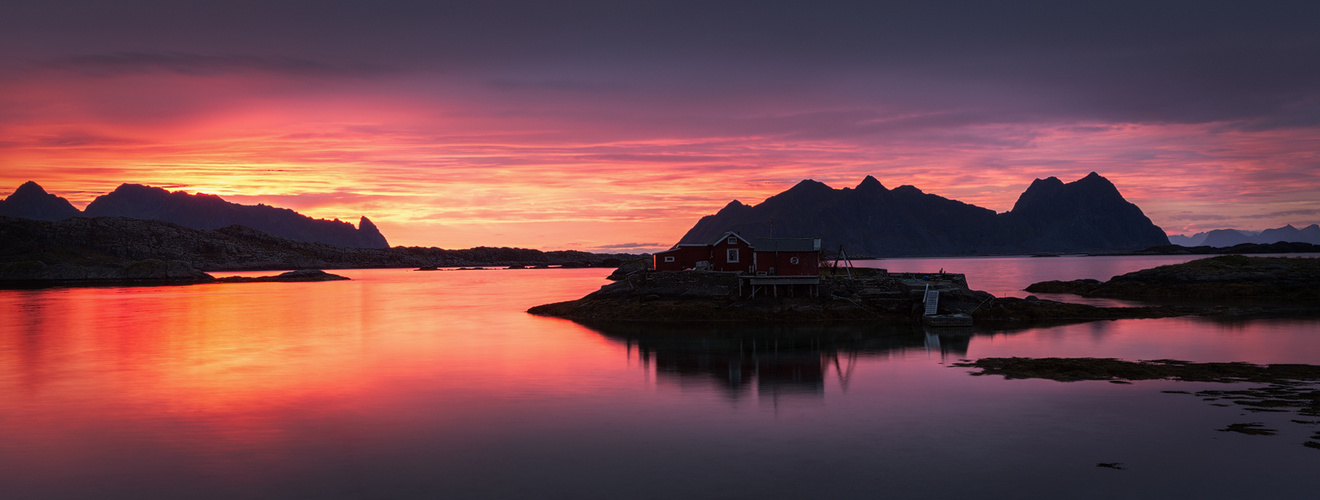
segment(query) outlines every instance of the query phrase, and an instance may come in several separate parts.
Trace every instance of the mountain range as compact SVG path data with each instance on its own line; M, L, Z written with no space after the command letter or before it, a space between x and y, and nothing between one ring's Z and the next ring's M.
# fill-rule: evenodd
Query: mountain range
M1018 199L1011 211L1003 213L926 193L910 185L888 189L870 175L854 188L835 189L814 180L805 180L753 207L734 200L715 214L703 217L681 238L680 243L708 243L727 231L734 231L749 239L759 237L819 237L828 250L842 246L849 254L879 257L990 255L1046 253L1122 252L1170 244L1165 232L1151 222L1137 206L1125 200L1112 182L1094 172L1077 181L1065 183L1055 177L1036 179Z
M1263 231L1250 231L1234 229L1219 229L1195 234L1190 236L1182 235L1174 235L1168 236L1171 243L1189 247L1198 246L1227 247L1245 243L1268 244L1279 242L1299 242L1315 244L1320 244L1320 225L1312 224L1301 229L1288 225L1279 228L1267 229Z
M48 193L35 182L28 181L0 203L0 216L6 216L51 221L58 221L74 217L124 217L136 219L164 221L195 229L210 230L239 225L295 241L318 243L350 248L390 248L387 240L367 217L361 217L358 226L339 220L313 219L292 210L259 204L254 206L227 202L218 196L205 194L191 194L181 191L171 192L164 189L135 184L123 184L110 193L96 198L81 212L64 198Z

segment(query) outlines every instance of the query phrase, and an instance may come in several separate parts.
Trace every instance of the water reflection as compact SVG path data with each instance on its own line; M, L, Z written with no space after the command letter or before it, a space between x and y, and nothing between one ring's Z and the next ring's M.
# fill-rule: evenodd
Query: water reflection
M859 358L901 356L914 352L937 356L940 362L964 358L976 330L972 328L916 328L903 326L849 325L668 325L616 323L589 325L591 329L607 338L625 345L628 359L636 358L645 370L653 370L658 379L684 387L703 385L717 389L727 398L736 400L754 394L760 399L797 398L819 398L824 395L826 378L834 378L845 393Z

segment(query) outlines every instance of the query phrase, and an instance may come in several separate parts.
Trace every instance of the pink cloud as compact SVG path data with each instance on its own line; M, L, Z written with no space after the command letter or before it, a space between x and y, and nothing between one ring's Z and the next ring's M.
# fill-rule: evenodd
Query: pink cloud
M601 249L626 242L673 242L698 219L734 199L755 204L807 177L846 188L873 174L890 188L904 184L999 211L1007 211L1033 178L1055 176L1071 181L1095 170L1108 177L1159 225L1178 233L1217 224L1254 228L1282 225L1320 209L1316 134L1314 129L1243 130L1218 124L1144 124L1119 122L1000 119L978 111L950 109L918 112L870 99L845 108L833 97L703 93L674 101L621 84L491 85L489 79L423 74L378 74L366 79L292 78L256 60L146 61L144 70L110 69L71 77L48 72L0 81L0 166L0 187L33 180L81 205L123 182L137 182L295 208L312 216L350 220L367 214L398 244L455 247L498 245L555 248L570 244ZM214 72L187 69L204 62L220 68Z

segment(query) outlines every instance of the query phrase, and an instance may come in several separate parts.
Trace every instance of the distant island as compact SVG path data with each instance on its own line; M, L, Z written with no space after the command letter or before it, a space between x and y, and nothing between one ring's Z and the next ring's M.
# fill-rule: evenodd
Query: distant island
M260 205L250 206L228 202L216 195L194 194L135 184L123 184L110 193L97 197L81 212L64 198L48 193L37 183L30 181L22 185L6 199L0 201L0 216L16 217L49 221L59 221L77 217L121 217L169 222L193 229L212 230L239 225L291 240L352 248L390 248L387 240L367 217L361 217L358 226L338 220L313 219L290 209Z
M968 289L964 275L948 273L890 273L880 269L854 269L847 274L826 268L814 286L786 285L771 293L768 285L757 291L755 282L764 278L717 271L638 271L579 299L530 307L530 314L563 318L590 325L641 323L663 324L726 323L748 324L849 322L891 325L920 325L933 319L948 320L962 318L968 321L956 323L1007 326L1078 322L1113 319L1166 317L1193 314L1192 310L1164 307L1101 307L1037 299L997 298L987 292ZM926 294L937 291L933 309L928 315Z
M1320 313L1316 306L1320 306L1320 258L1250 257L1239 255L1226 255L1191 261L1181 264L1161 266L1116 276L1105 282L1091 279L1039 282L1026 287L1026 291L1036 293L1064 293L1082 296L1165 302L1194 300L1227 301L1253 301L1268 300L1271 307L1301 307Z
M925 193L913 186L902 186L890 190L870 175L854 188L835 189L814 180L805 180L753 207L734 200L714 215L703 217L681 238L680 243L704 243L727 231L734 231L749 239L775 234L820 237L826 249L844 248L850 255L876 257L1004 255L1047 253L1088 253L1133 251L1170 243L1163 230L1151 222L1137 206L1126 201L1111 182L1095 172L1068 184L1054 177L1034 180L1009 212L998 214L991 210Z
M1196 315L1214 318L1320 315L1320 259L1247 257L1238 255L1216 257L1128 273L1103 283L1096 280L1055 281L1033 284L1026 290L1035 293L1062 293L1146 301L1150 305L1133 307L1102 307L1030 297L1002 298L968 288L962 275L941 273L891 273L875 269L862 269L856 274L842 274L836 269L823 268L816 288L798 289L796 295L758 293L747 284L762 278L731 272L701 271L639 271L576 300L540 305L527 310L531 314L564 318L588 324L637 323L782 323L855 322L920 325L931 315L967 315L978 325L1004 327L1120 319L1155 318ZM938 291L935 311L923 310L927 292Z
M1289 224L1282 227L1269 229L1261 231L1252 231L1237 229L1219 229L1189 235L1169 235L1170 243L1186 247L1196 247L1203 246L1223 248L1246 244L1266 245L1281 242L1296 242L1320 245L1320 225L1312 224L1300 229Z
M301 270L360 268L433 268L466 266L559 267L615 267L641 257L637 255L481 247L461 250L415 247L392 247L371 221L363 216L357 226L337 220L314 219L288 209L262 205L250 206L226 202L218 196L180 192L127 183L97 198L81 211L63 198L46 192L38 183L28 181L0 203L0 286L29 286L49 284L140 284L212 282L208 271ZM264 278L260 281L320 280L318 274ZM243 283L252 279L230 280Z
M482 247L459 250L420 247L350 248L291 240L243 226L231 226L214 230L201 230L161 221L120 217L74 218L50 221L0 216L0 285L21 286L64 283L68 284L184 282L206 281L205 271L238 271L308 269L393 268L450 267L491 265L508 266L616 267L640 257L632 254L598 254L576 251L543 251L531 249Z
M1125 252L1102 253L1097 255L1216 255L1239 254L1270 254L1293 253L1320 253L1320 245L1301 242L1282 242L1266 243L1243 243L1225 247L1197 246L1191 247L1179 245L1162 245L1135 251Z

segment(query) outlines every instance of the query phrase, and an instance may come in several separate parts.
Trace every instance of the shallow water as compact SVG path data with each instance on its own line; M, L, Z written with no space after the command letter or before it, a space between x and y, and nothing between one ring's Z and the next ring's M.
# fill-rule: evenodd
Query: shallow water
M531 305L575 298L605 284L606 269L465 271L347 270L348 282L220 284L179 287L54 289L0 292L0 490L4 498L752 498L976 497L981 498L1310 498L1320 450L1302 446L1320 427L1293 413L1252 413L1161 390L1229 389L1242 384L1061 382L972 376L953 361L994 356L1074 356L1320 364L1320 321L1266 320L1226 324L1188 318L1115 321L1013 331L940 333L869 327L742 328L730 327L596 329L522 313ZM905 259L878 262L892 271L965 271L972 286L1000 294L1043 279L1097 278L1192 257ZM1244 422L1262 422L1280 431L1273 437L1215 431ZM1117 461L1124 470L1096 466Z

